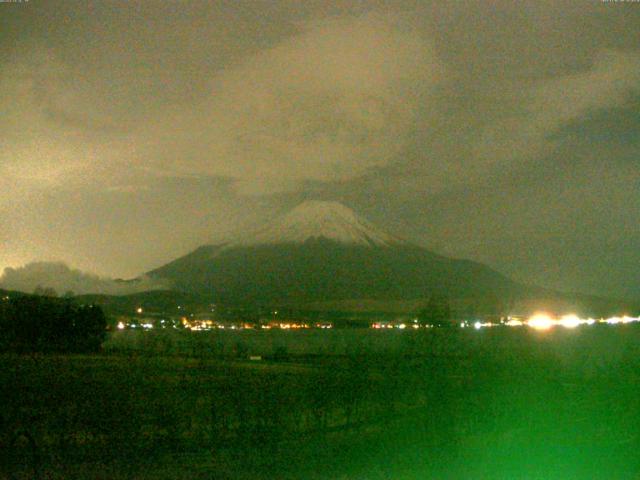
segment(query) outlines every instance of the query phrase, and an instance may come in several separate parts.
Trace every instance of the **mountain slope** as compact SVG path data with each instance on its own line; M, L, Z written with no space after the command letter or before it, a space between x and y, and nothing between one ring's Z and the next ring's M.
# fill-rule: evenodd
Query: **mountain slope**
M149 273L151 277L169 279L177 289L209 295L217 301L230 303L297 304L318 301L353 299L408 299L425 298L435 292L453 297L507 296L521 287L488 267L471 261L449 259L399 239L381 230L346 207L334 202L305 202L287 214L275 220L268 226L223 244L200 247L193 252Z

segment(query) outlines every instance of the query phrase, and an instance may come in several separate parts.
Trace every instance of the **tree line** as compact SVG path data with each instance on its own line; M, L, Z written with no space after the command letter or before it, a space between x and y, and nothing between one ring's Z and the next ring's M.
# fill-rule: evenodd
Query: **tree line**
M78 305L70 299L38 295L24 295L18 297L6 298L0 301L0 351L21 353L52 352L88 353L98 351L106 335L106 318L101 308L93 305Z

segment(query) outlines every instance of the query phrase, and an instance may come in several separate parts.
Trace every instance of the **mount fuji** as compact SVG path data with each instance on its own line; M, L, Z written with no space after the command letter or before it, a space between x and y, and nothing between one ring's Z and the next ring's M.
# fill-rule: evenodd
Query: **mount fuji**
M276 305L308 305L312 303L360 300L388 301L426 299L432 294L445 295L451 299L480 298L506 298L522 287L488 267L472 261L447 258L385 232L347 207L337 202L306 201L263 227L237 236L227 242L202 246L190 253L148 273L149 277L167 280L178 290L206 295L214 301L231 304Z

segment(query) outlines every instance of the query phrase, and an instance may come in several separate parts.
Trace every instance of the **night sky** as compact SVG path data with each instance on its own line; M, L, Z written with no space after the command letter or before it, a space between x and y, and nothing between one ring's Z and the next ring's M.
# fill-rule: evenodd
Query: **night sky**
M340 201L384 228L438 252L481 261L514 278L557 288L622 297L640 297L640 3L594 1L333 1L224 1L66 2L33 0L0 4L0 267L19 267L31 261L56 260L82 270L113 277L131 277L161 265L202 244L212 243L311 198Z

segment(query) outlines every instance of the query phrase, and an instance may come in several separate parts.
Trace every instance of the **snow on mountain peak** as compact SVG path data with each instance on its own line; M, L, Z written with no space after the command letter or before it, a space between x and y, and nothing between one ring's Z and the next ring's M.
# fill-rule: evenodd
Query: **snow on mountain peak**
M311 239L323 238L343 243L367 246L388 246L404 242L384 232L365 219L358 216L354 211L338 202L309 200L302 203L287 213L273 221L265 227L246 237L240 239L232 243L236 245L247 245L285 243L301 243Z

